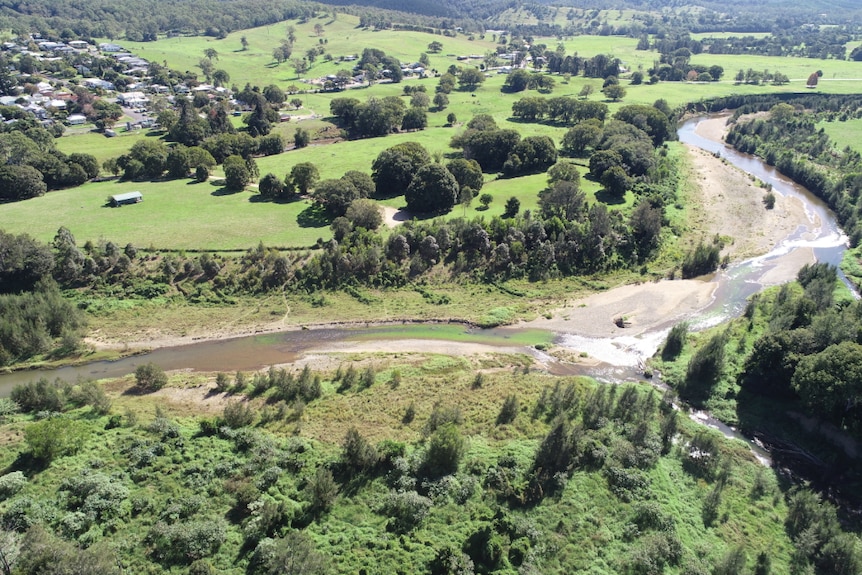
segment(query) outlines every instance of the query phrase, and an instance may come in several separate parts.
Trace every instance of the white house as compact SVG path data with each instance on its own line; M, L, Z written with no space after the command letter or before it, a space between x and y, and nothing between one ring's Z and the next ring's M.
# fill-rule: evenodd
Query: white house
M87 120L86 116L79 114L72 114L66 118L66 123L71 126L76 125L80 125L85 124Z
M128 107L145 106L149 101L149 99L143 92L137 91L127 92L119 94L117 98L117 102L122 105Z

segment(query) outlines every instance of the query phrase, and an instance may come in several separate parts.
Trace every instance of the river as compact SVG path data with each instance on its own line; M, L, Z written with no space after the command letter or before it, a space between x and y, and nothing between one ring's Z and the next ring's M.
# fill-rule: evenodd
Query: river
M205 371L249 371L294 361L305 352L344 342L378 340L383 341L402 340L413 336L409 326L386 326L363 328L334 328L290 331L209 341L174 347L160 348L144 354L109 362L98 362L54 370L26 371L0 375L0 396L7 396L15 385L41 377L58 378L69 381L118 377L131 373L142 363L153 362L167 370L187 369ZM680 141L720 155L733 165L773 186L773 191L782 196L797 198L803 202L807 218L790 237L786 238L766 254L739 262L716 274L711 281L717 284L712 302L688 319L694 329L703 329L741 314L749 297L764 288L763 279L768 270L797 249L812 248L818 261L839 265L847 242L832 213L823 202L755 157L739 153L718 142L703 137L697 133L697 125L705 118L694 118L683 123L678 131ZM524 351L528 350L553 373L590 375L605 380L624 380L639 376L644 361L655 353L671 325L666 322L634 337L597 338L570 333L557 333L556 343L587 354L598 361L583 365L559 364L552 358L515 341L519 328L475 330L465 327L450 337L453 345L471 344ZM449 332L440 334L437 340L446 340L452 334L451 325ZM436 328L426 326L424 335ZM419 341L417 349L424 349Z

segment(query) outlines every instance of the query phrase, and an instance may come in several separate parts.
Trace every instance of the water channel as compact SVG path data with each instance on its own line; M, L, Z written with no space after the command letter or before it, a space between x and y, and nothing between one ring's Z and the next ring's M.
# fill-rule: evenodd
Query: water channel
M71 381L117 377L131 373L142 363L153 362L167 370L186 369L204 371L249 371L294 361L307 351L346 341L392 340L412 337L411 326L389 326L300 330L240 337L157 349L148 353L109 362L105 361L53 370L16 372L0 375L0 397L8 395L14 386L43 376ZM697 133L697 125L706 118L696 118L684 122L678 131L680 141L722 156L725 160L772 186L775 193L803 201L807 221L801 222L796 231L766 254L731 265L712 279L717 285L712 302L689 320L694 329L705 328L741 314L748 297L764 288L760 278L781 259L797 249L812 248L818 261L839 265L847 242L832 213L823 202L755 157L739 153L718 142L703 137ZM643 361L655 353L671 325L664 325L634 337L589 338L572 334L557 334L556 343L583 352L600 361L598 365L562 365L522 344L515 336L520 328L476 330L467 327L455 328L451 326L439 326L441 333L437 339L448 339L455 329L454 345L474 343L511 349L520 345L523 351L529 350L554 373L590 375L605 380L623 380L639 376ZM732 431L704 414L696 414L698 419L727 433ZM436 326L424 326L423 333L433 332Z

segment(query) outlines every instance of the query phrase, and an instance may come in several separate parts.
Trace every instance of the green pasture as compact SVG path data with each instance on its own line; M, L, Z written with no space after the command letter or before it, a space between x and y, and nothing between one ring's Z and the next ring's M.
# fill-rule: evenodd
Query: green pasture
M213 48L220 54L214 62L215 69L223 69L229 73L231 83L242 87L247 83L263 86L273 82L284 87L300 82L289 62L278 65L272 57L273 50L286 38L287 25L294 26L296 37L292 58L301 57L310 49L322 45L334 61L326 62L319 56L302 79L322 77L342 69L352 70L353 62L339 62L340 57L360 54L366 46L380 49L404 62L417 61L421 53L426 51L429 43L436 40L443 44L443 52L429 55L431 67L444 70L451 64L457 62L457 55L483 54L496 46L489 38L472 40L463 35L453 38L419 32L397 31L374 31L358 27L359 18L339 13L334 22L328 15L302 23L291 21L235 32L220 40L203 36L162 39L157 42L121 42L123 47L144 58L158 62L167 61L171 68L201 73L197 66L206 49ZM326 29L320 37L315 34L313 27L319 23ZM244 35L249 43L248 50L242 51L241 39Z
M159 133L146 130L135 130L126 132L124 127L117 130L117 136L110 138L101 133L93 131L65 135L55 141L57 148L65 154L78 153L85 153L93 155L101 163L110 158L117 157L127 152L137 142L150 137L158 137Z
M260 241L269 246L303 247L313 245L319 237L331 238L328 222L318 219L307 201L281 204L255 201L257 195L249 192L226 193L213 183L190 183L186 179L164 182L123 182L111 181L87 184L78 188L51 192L40 198L2 205L2 217L4 230L11 233L28 233L42 241L51 241L58 228L64 226L70 229L81 244L88 240L96 241L102 238L123 245L130 242L136 246L172 249L244 249L254 246ZM114 208L104 206L108 195L138 190L143 193L144 201L138 204Z
M834 141L838 149L843 149L848 146L857 151L862 151L862 119L852 119L844 121L821 121L817 127L824 129L832 141Z

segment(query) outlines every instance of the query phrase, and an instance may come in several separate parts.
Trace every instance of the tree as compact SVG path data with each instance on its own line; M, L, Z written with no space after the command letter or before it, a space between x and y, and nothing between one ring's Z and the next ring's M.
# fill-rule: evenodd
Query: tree
M517 175L522 173L539 172L545 171L557 161L558 155L553 140L547 136L528 136L517 143L510 152L503 166L504 173L509 176Z
M324 575L330 571L325 557L316 551L314 543L308 535L301 531L294 530L276 539L266 539L259 544L254 556L262 567L260 573L264 575Z
M339 490L337 485L330 470L322 466L316 469L315 473L308 481L305 491L306 497L310 505L310 509L312 513L317 514L328 511L332 507Z
M351 427L348 431L342 444L342 449L341 462L345 469L350 473L364 473L372 470L377 464L380 457L377 451L358 431L355 427Z
M272 200L280 198L284 190L284 186L282 180L274 174L268 172L261 180L258 186L259 191L262 197Z
M191 169L190 156L187 147L181 144L177 144L169 150L165 163L165 166L167 170L169 178L175 179L188 177Z
M508 74L504 82L502 90L508 92L520 92L526 90L530 84L531 74L525 70L519 68Z
M818 85L819 79L823 75L822 71L818 70L818 71L812 73L808 78L806 83L806 87L810 88L814 88Z
M462 69L458 76L458 82L461 89L473 91L484 82L485 78L483 73L477 68L471 67Z
M424 470L430 477L438 477L456 472L465 450L465 442L457 426L453 423L448 423L439 427L431 436L424 460Z
M231 155L223 162L223 169L225 174L226 188L237 191L244 189L253 179L253 175L249 167L249 161L238 155Z
M580 90L578 95L581 99L585 99L592 95L594 91L594 87L590 84L585 84Z
M433 99L433 103L437 111L441 111L445 109L449 104L449 100L446 94L442 92L437 92Z
M580 174L576 164L574 162L566 160L560 160L549 169L547 173L549 186L559 181L566 181L578 183L580 182Z
M493 196L489 193L485 193L480 195L479 200L484 210L488 210L490 204L493 200Z
M421 130L427 127L427 114L424 108L418 107L412 107L405 112L402 122L401 127L402 130L407 131Z
M515 217L518 213L520 209L520 202L518 198L514 197L510 197L506 202L504 212L502 217L507 219Z
M171 109L166 109L157 114L156 121L163 130L169 133L177 123L179 118L176 112Z
M310 140L310 133L302 128L298 127L294 134L294 144L296 148L303 148L307 146Z
M807 406L815 413L825 417L836 423L849 423L844 419L848 413L856 413L857 420L852 422L854 427L859 425L857 408L862 400L862 346L854 342L842 342L828 347L821 352L803 357L799 362L792 379L792 385Z
M77 164L83 168L87 176L87 180L91 180L99 176L99 164L97 159L93 155L84 153L71 153L68 157L68 162Z
M618 84L612 84L605 87L602 91L606 97L615 102L620 100L624 98L626 94L626 89L622 86Z
M149 361L147 364L142 364L137 367L135 371L135 376L136 386L143 391L156 391L167 385L167 376L164 371L157 365Z
M242 36L241 37L241 41L242 51L247 51L249 46L249 43L246 36L244 35Z
M208 48L204 50L204 54L207 59L211 61L213 60L217 60L219 59L219 55L217 51L213 48Z
M642 255L646 255L650 253L654 247L658 245L662 227L663 212L661 208L653 206L649 201L641 200L633 212L629 222L638 252Z
M443 48L443 44L440 42L435 40L428 44L427 48L429 52L433 53L437 53L441 52Z
M308 193L309 189L313 188L315 184L319 179L319 172L316 166L310 162L303 162L293 166L290 172L290 177L300 194L304 195Z
M347 179L343 178L339 179L330 179L319 181L315 187L313 196L315 201L321 205L334 217L344 216L347 212L349 206L356 200L360 199L360 194L356 187Z
M605 190L616 196L623 196L627 190L631 187L632 183L624 168L620 166L613 166L603 172L600 180Z
M430 155L422 145L415 142L405 142L382 151L372 163L372 178L375 183L376 196L381 198L397 196L403 194L420 168L431 161Z
M564 221L581 220L586 204L585 194L580 190L579 181L558 181L551 187L539 192L539 206L543 217L549 219L557 216Z
M218 69L212 72L212 78L214 86L219 87L227 85L230 80L230 76L224 69Z
M408 210L416 213L447 212L454 207L458 193L458 184L453 175L443 166L439 164L424 164L416 173L405 193Z
M412 93L410 101L410 106L414 108L418 108L427 109L430 103L430 98L425 92L417 91Z
M642 105L627 105L620 108L614 116L615 119L626 122L644 131L651 137L653 146L658 147L667 140L673 137L674 133L669 120L668 116L654 106Z
M351 202L346 211L346 217L352 223L354 227L360 227L369 230L376 230L383 222L381 210L375 201L368 199L359 198Z
M284 91L278 86L274 84L270 84L263 89L262 93L267 102L272 105L279 106L286 101L286 96Z
M288 43L284 42L274 49L272 54L274 59L278 65L286 61L290 60L293 50L292 45Z
M484 186L484 177L480 165L474 160L468 160L461 158L456 158L446 164L446 168L451 172L458 184L459 188L468 187L477 192Z
M43 174L36 169L28 165L6 165L0 167L0 199L13 200L18 200L36 197L43 195L47 190L47 186L43 180Z
M622 156L616 150L599 150L590 157L590 173L595 179L600 180L605 172L612 167L622 167L623 163Z

